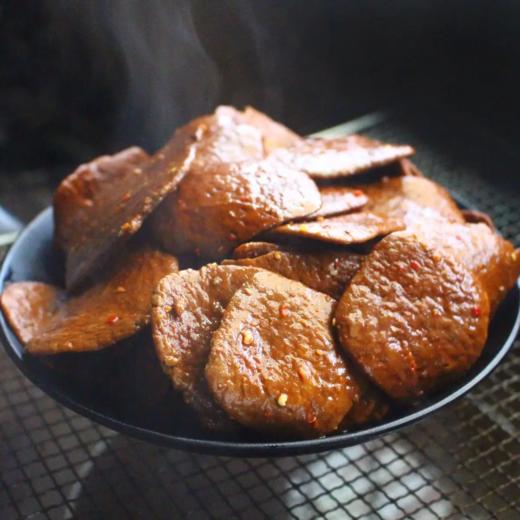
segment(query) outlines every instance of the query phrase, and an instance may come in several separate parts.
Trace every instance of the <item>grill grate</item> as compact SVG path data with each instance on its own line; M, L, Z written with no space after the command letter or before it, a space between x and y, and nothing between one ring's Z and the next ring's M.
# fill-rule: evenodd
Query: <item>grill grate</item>
M346 517L378 519L430 518L511 519L520 517L520 351L517 343L508 357L486 381L453 406L410 428L361 445L324 454L275 459L236 459L192 454L155 447L115 433L57 405L22 376L2 351L0 358L0 519L124 518L211 518L342 519ZM476 207L492 214L500 230L520 246L520 212L517 187L506 184L519 161L506 145L477 132L467 135L468 122L452 120L421 124L404 113L371 127L366 133L378 138L413 143L418 149L417 163L429 176L441 181Z

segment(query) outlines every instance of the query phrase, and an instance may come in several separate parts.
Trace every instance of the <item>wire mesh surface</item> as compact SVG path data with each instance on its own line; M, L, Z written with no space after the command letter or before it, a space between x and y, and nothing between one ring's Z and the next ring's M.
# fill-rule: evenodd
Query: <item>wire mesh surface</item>
M410 428L361 445L324 454L275 459L238 459L199 455L160 448L117 434L59 406L23 377L2 351L0 358L0 519L123 518L243 518L310 519L377 518L384 519L419 518L520 519L520 351L517 343L507 358L485 382L456 404ZM375 137L411 143L417 147L416 163L430 176L442 182L476 207L492 214L499 229L519 246L520 242L519 190L509 182L519 161L507 145L475 132L468 135L464 122L441 122L419 126L404 115L378 124L365 132Z

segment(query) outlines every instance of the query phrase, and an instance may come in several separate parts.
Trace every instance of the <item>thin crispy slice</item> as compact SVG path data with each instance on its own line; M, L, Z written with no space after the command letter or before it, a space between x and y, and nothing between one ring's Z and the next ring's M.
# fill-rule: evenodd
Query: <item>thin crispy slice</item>
M250 428L286 435L318 436L335 430L353 404L356 388L350 381L348 368L336 349L331 324L335 301L326 295L312 290L299 283L266 271L254 275L253 279L236 292L226 308L220 326L213 336L210 355L206 367L206 375L209 386L216 400L233 419Z
M244 115L246 120L261 131L264 151L267 155L276 149L288 147L298 142L302 138L282 124L275 121L263 113L258 111L252 107L248 106L245 108Z
M363 211L356 213L348 214L317 221L285 224L270 231L269 236L275 237L292 236L317 240L342 245L360 244L405 228L403 221L397 218L384 218L372 213Z
M262 268L300 282L313 289L327 294L337 299L342 295L345 288L359 268L364 255L344 250L329 250L312 253L283 251L271 251L259 256L224 261L228 264L232 264Z
M386 144L358 135L352 135L343 137L327 139L310 137L299 141L289 148L277 150L273 153L281 160L292 167L306 173L316 179L327 179L352 176L374 168L381 167L411 155L415 152L411 146Z
M35 355L100 350L132 335L149 322L153 289L160 279L178 268L176 259L170 255L147 249L141 249L129 254L116 265L113 271L102 280L79 296L67 298L64 291L56 287L40 282L17 282L6 287L1 297L2 308L12 328L28 352Z
M446 189L438 184L424 177L410 176L386 177L375 183L357 186L363 190L369 200L364 210L374 213L384 218L395 218L402 219L408 227L412 227L416 224L423 221L436 222L464 222L464 217Z
M154 304L152 314L152 332L158 356L166 373L170 376L175 387L183 393L186 402L194 407L208 426L217 429L223 429L229 426L225 415L215 403L208 390L204 377L204 368L209 353L211 336L218 327L226 306L236 290L249 280L258 270L253 268L233 266L219 266L210 263L199 271L185 270L165 278L158 284L154 296Z
M275 160L267 159L263 161L246 161L238 163L217 162L209 163L200 168L192 168L176 192L163 203L154 217L155 234L165 249L177 253L196 253L203 257L216 259L225 257L241 242L247 241L259 233L293 219L304 217L320 208L321 200L318 189L312 180L301 172L290 169Z
M414 227L414 232L420 236L425 242L453 256L471 270L480 281L489 298L491 311L493 313L507 293L513 286L520 275L520 250L516 250L512 244L497 233L485 223L471 224L439 223L435 225L426 222L421 225Z
M491 230L496 230L496 227L490 215L484 212L472 209L473 210L467 209L462 209L461 212L464 218L467 223L483 223L487 225Z
M468 269L451 257L431 248L412 234L396 233L382 240L368 256L342 297L336 311L336 321L342 346L358 363L369 377L390 396L397 399L414 399L464 373L478 358L486 341L489 318L489 301L481 285Z
M269 242L254 242L247 242L238 246L233 252L233 256L235 259L248 258L252 258L266 254L272 252L280 250L281 246L277 244Z
M66 252L66 284L68 289L75 289L87 281L92 274L103 268L108 260L114 257L128 239L140 229L144 220L169 192L173 190L186 172L193 157L194 147L201 122L197 120L177 131L174 136L161 150L148 160L143 151L131 149L110 158L100 158L80 167L60 184L54 198L57 238Z
M323 218L348 213L363 208L369 200L362 190L348 187L338 186L328 186L319 188L322 204L321 208L305 219L312 219Z

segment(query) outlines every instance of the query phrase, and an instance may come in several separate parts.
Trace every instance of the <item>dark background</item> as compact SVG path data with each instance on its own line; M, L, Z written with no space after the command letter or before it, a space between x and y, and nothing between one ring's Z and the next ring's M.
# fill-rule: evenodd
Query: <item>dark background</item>
M0 144L1 202L26 217L28 204L14 203L21 186L33 189L31 196L42 205L58 179L83 160L136 143L152 152L181 124L221 103L253 104L301 132L311 132L381 108L409 106L422 123L448 111L471 115L471 124L483 125L499 136L514 142L520 137L519 115L520 3L513 0L483 1L366 0L362 1L244 0L145 0L67 0L5 1L0 4Z

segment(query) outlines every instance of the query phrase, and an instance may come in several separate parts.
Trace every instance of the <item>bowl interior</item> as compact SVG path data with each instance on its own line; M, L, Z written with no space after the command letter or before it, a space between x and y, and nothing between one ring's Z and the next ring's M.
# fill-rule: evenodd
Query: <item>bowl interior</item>
M441 408L463 395L491 372L505 355L515 339L520 323L520 289L516 285L499 308L491 324L487 343L479 360L463 379L423 401L416 407L396 410L382 423L352 432L338 433L325 438L302 441L283 441L262 437L244 430L233 434L216 434L202 429L191 411L171 389L169 382L161 372L154 357L147 331L114 347L95 353L61 355L50 358L36 358L25 354L21 345L1 314L0 321L4 345L9 355L29 379L62 404L113 429L153 442L190 450L220 454L248 456L273 456L322 451L359 443L416 421ZM9 252L0 271L0 292L6 282L33 280L60 284L62 279L63 265L60 256L53 248L53 217L50 207L32 221Z

